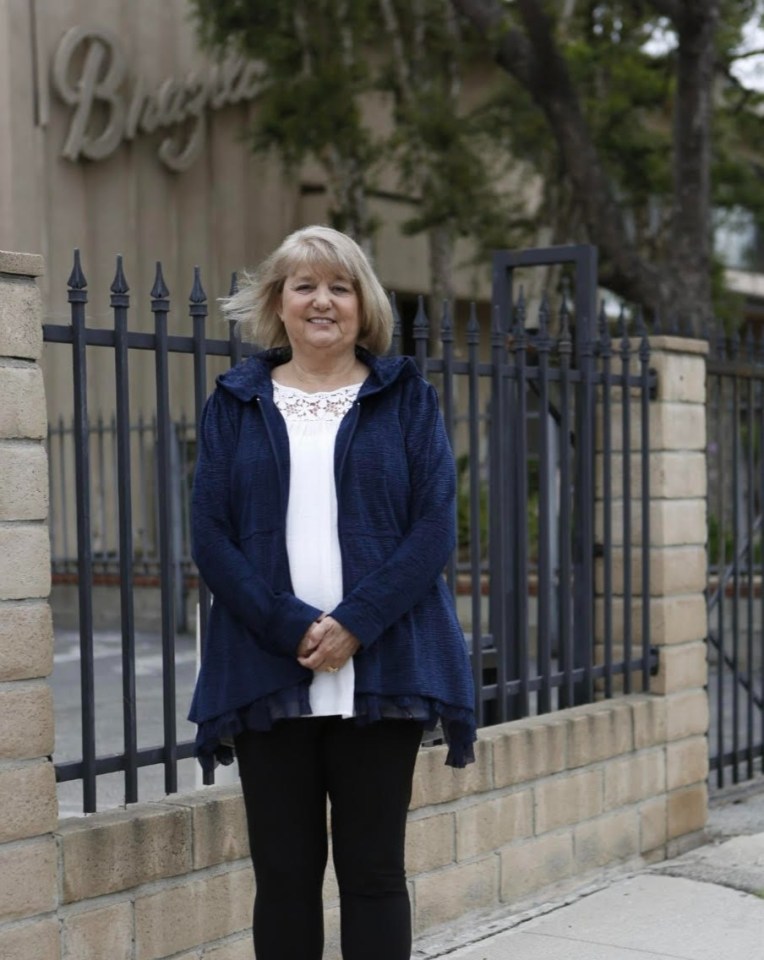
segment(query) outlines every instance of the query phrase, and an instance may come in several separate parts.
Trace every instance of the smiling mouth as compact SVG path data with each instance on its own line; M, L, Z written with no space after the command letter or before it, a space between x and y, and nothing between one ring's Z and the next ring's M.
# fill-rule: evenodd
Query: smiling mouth
M334 323L334 320L330 318L318 317L308 318L309 323L321 325L328 325Z

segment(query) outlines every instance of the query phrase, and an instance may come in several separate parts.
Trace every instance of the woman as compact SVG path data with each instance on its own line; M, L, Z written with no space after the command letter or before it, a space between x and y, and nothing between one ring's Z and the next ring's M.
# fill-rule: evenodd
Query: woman
M331 801L333 855L340 893L342 950L345 960L408 960L411 945L410 914L403 859L407 808L422 729L440 722L450 747L446 763L460 767L473 759L474 723L471 674L465 644L442 573L454 543L454 464L434 393L409 358L383 356L391 341L392 317L388 301L363 252L352 239L327 227L309 227L290 235L225 307L248 337L268 348L219 377L202 417L193 501L193 556L214 597L190 719L198 724L197 753L204 768L231 761L233 743L243 788L257 888L253 928L257 960L320 960L323 949L322 883L327 857L326 798Z

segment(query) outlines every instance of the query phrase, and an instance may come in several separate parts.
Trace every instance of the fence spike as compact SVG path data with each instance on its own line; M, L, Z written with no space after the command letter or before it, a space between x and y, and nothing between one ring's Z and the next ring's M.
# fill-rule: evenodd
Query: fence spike
M612 354L612 340L609 321L607 315L604 302L602 302L600 308L598 325L599 327L599 346L601 355L606 358L610 358Z
M450 302L446 299L444 299L441 320L441 341L445 342L449 342L453 341L453 328Z
M570 326L570 313L568 305L567 288L567 283L563 280L562 293L562 297L558 314L560 331L557 348L558 352L561 356L569 358L572 353L573 347L572 336Z
M429 322L424 304L424 296L420 294L417 299L417 309L414 321L414 334L416 337L419 330L419 336L425 335L429 327Z
M629 330L629 320L624 305L621 305L619 317L619 327L620 339L619 350L622 361L626 362L630 356L631 352L631 344Z
M194 266L194 279L192 289L189 298L190 302L194 304L206 303L207 297L201 283L200 272L199 266Z
M390 349L399 352L402 332L401 316L398 312L398 299L395 295L395 291L390 291L390 308L393 313L393 335Z
M502 325L500 308L498 304L494 304L492 309L491 322L491 334L492 344L496 346L504 344L505 336Z
M636 333L638 337L643 338L647 336L647 329L643 310L641 306L637 306L636 311Z
M566 278L563 282L562 293L562 297L559 314L560 328L560 340L568 344L572 344L570 328L570 313L568 305L568 286Z
M470 310L466 333L467 335L467 342L471 344L475 344L479 342L480 327L477 314L477 309L475 301L470 302Z
M606 339L610 338L608 319L605 306L604 301L600 301L600 305L598 313L598 320L597 322L600 341L604 343Z
M617 322L617 329L619 338L623 341L624 339L628 340L628 322L624 304L620 304L619 314Z
M642 308L638 306L638 313L637 328L639 332L640 342L638 352L640 359L643 364L647 363L650 355L649 333Z
M79 248L74 248L74 256L73 267L66 285L71 289L80 290L87 286L87 282L81 266L80 252Z
M123 258L120 253L116 258L116 271L115 276L110 288L111 292L116 295L123 295L129 293L129 287L126 280L123 269Z
M521 284L514 313L515 321L515 327L517 334L521 336L525 334L526 320L526 304L524 288Z
M231 279L228 296L231 297L238 293L239 288L237 272L233 271L231 275Z
M543 339L548 336L549 324L549 304L546 289L542 294L538 312L538 335L539 339Z
M162 271L161 261L157 261L156 264L155 280L150 295L152 299L163 299L169 297L169 291L165 283Z

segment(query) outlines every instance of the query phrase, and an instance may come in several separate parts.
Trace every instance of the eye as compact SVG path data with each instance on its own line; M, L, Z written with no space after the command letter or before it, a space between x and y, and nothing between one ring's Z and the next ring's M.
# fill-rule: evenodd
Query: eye
M335 284L332 288L335 293L342 294L346 294L351 292L350 286L343 284Z

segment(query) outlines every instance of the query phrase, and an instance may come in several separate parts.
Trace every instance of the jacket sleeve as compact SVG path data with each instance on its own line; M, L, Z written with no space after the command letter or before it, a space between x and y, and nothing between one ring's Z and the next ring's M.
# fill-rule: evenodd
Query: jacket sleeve
M253 568L240 548L230 509L231 473L235 459L238 431L221 390L217 389L207 401L202 416L198 440L198 454L192 494L192 555L201 575L214 596L216 602L220 602L252 632L257 643L270 653L294 658L301 638L321 611L287 592L274 592L264 578Z
M441 416L435 388L428 384L412 400L412 413L404 432L411 488L411 522L407 533L393 553L377 570L363 578L332 612L332 616L356 636L363 648L367 648L390 626L423 598L442 574L455 543L455 499L456 487L454 459Z

